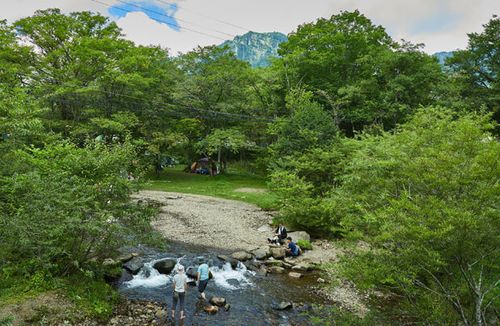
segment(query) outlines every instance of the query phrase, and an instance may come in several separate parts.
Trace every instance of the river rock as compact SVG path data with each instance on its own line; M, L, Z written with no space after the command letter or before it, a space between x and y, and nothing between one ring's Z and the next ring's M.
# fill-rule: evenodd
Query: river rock
M134 258L127 262L128 263L123 264L123 268L124 268L134 275L138 273L144 265L142 261L139 257L134 257Z
M302 277L302 274L300 273L294 272L290 272L288 273L289 277L294 278L296 278L297 279Z
M278 260L271 259L267 260L263 263L267 266L274 266L283 267L283 261L279 260Z
M292 265L296 265L297 263L297 261L293 258L289 257L285 257L284 260L285 263Z
M273 309L278 310L284 310L289 309L293 307L293 304L290 302L286 302L284 301L279 304L274 306L273 305Z
M275 247L271 247L270 250L272 257L276 259L281 259L285 258L285 253L286 253L284 248Z
M116 259L122 263L125 263L133 259L133 258L138 256L138 254L136 253L126 253L128 254L123 254L117 257Z
M215 297L211 297L209 301L212 304L221 307L225 305L226 303L226 299L222 297L217 297L213 296Z
M285 272L285 269L282 267L274 266L272 266L268 268L268 271L271 273L277 274L281 274Z
M297 243L297 241L302 240L306 241L310 241L310 236L307 232L303 231L297 231L293 232L289 232L287 236L291 237L294 242Z
M299 265L292 266L291 270L292 269L294 271L301 271L303 272L308 270L306 266L302 264L297 264Z
M326 281L322 278L318 278L317 281L319 283L325 283Z
M233 253L231 256L232 258L240 261L244 261L248 260L252 258L252 255L249 253L245 251L240 251Z
M167 260L162 260L155 263L153 267L160 273L162 274L169 275L174 268L177 262L175 261L177 260L169 259L165 259Z
M218 255L217 257L222 260L230 263L232 268L235 269L238 265L238 260L235 259L231 257L224 255Z
M186 275L191 278L194 279L198 278L197 277L198 266L191 266L186 269Z
M227 311L229 311L230 307L230 304L226 303L224 306L224 310Z
M114 267L119 265L120 263L111 258L108 258L104 259L104 260L102 264L105 267Z
M266 276L268 271L267 272L267 268L263 266L261 266L261 268L257 271L257 275L260 276Z
M268 246L264 246L266 247L261 247L256 249L251 252L255 257L256 259L261 260L265 259L271 255L269 254L271 254Z
M204 307L203 310L209 314L216 314L218 311L218 307L213 305L208 305Z

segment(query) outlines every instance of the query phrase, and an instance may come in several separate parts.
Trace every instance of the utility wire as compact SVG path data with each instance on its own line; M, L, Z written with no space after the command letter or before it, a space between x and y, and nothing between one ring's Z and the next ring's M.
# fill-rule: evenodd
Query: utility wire
M207 119L213 119L206 115L200 115L203 114L209 114L213 115L215 119L220 119L216 117L221 116L225 118L230 118L234 120L246 121L265 122L272 122L276 120L274 118L266 117L258 117L250 115L233 113L217 111L206 109L197 108L187 105L179 103L173 103L170 105L176 105L181 106L189 111L199 117ZM123 98L132 99L138 101L142 103L147 103L144 99L126 94L121 94L103 90L95 88L89 88L85 89L115 96L119 98ZM181 117L192 117L183 115L180 112L169 111L165 114L170 114L175 115ZM68 103L72 101L65 99L59 99L58 101ZM66 95L71 94L81 94L82 92L65 93Z
M163 24L176 28L179 28L184 30L193 32L198 34L215 38L225 41L226 39L215 35L206 33L193 29L173 24L163 20L155 19L151 17L150 16L151 19ZM90 0L92 1L107 7L112 7L112 5L98 0ZM124 9L125 8L116 7L114 8L128 13L132 13L132 11ZM172 17L162 14L161 15L163 16L171 18ZM140 7L144 10L146 10L146 8ZM154 13L161 14L157 12L156 12Z
M181 4L175 4L179 7L177 8L182 8L183 10L188 11L205 18L210 19L217 22L228 25L229 26L237 28L247 32L251 30L251 29L229 22L203 14L197 11L181 6L179 5ZM157 1L162 3L171 5L172 3L167 1L161 0L157 0Z
M135 7L142 10L156 14L162 16L169 18L173 18L174 17L165 14L161 12L140 6L136 4L121 0L116 0L120 3ZM177 20L191 25L200 27L205 28L207 28L203 26L180 18L175 18ZM212 31L232 37L234 37L237 35L227 33L225 32L214 29L211 29Z

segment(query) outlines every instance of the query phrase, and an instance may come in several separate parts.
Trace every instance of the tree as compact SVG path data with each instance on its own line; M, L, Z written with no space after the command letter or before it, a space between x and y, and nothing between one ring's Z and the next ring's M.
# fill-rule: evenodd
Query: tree
M451 69L454 74L454 81L458 86L461 99L467 103L469 107L479 108L483 105L487 107L490 112L493 112L493 118L500 123L500 111L498 103L500 103L500 83L498 79L498 73L500 70L500 18L494 16L487 24L483 25L484 30L481 34L475 33L468 34L469 38L467 49L455 51L452 57L448 58L446 63Z
M410 304L406 307L417 319L430 324L455 324L459 321L466 325L478 325L495 324L497 320L495 307L500 283L498 278L500 246L497 231L500 226L498 202L500 166L497 159L500 149L498 141L491 137L490 117L471 114L457 117L450 111L434 108L420 111L394 134L363 137L360 148L353 154L344 176L342 185L331 192L329 201L339 209L331 211L340 217L342 227L348 232L359 235L373 245L373 250L363 253L349 263L349 275L361 284L374 286L406 296Z
M365 126L375 123L381 124L388 129L393 127L421 104L430 104L433 98L433 89L440 80L442 73L436 60L420 51L420 47L405 43L401 45L394 42L385 31L383 27L375 25L358 11L343 12L328 19L320 19L313 23L301 25L297 30L289 35L288 42L281 43L279 52L283 59L275 63L283 66L282 70L290 87L303 87L315 93L316 99L330 109L337 125L351 135Z
M210 156L217 154L217 161L220 173L226 172L227 156L230 153L236 154L244 149L251 149L254 145L240 130L234 128L230 129L215 129L197 144L199 154Z

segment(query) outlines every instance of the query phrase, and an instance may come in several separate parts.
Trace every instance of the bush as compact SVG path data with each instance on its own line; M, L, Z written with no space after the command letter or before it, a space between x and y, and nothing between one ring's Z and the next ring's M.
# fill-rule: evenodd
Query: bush
M297 245L303 250L312 250L313 248L311 242L307 240L302 240L302 239L297 241Z
M153 211L144 210L128 203L131 190L130 182L126 179L127 171L138 168L132 165L134 154L134 148L127 144L121 144L109 147L102 144L89 144L82 149L68 143L58 143L39 149L18 150L15 154L16 163L19 167L17 174L4 176L0 181L0 205L2 209L0 217L0 268L16 265L19 274L34 275L41 270L53 276L66 275L89 269L99 274L98 266L91 261L98 262L112 254L118 248L126 244L131 228L139 228L143 230L148 227Z

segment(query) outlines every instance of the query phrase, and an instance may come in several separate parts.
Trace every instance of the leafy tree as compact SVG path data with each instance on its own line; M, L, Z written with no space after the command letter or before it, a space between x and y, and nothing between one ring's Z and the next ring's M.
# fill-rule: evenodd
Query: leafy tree
M469 38L469 42L466 50L461 50L455 51L453 56L447 59L446 63L454 73L454 81L458 86L461 99L467 103L469 107L480 107L484 104L491 113L492 111L494 119L499 123L500 119L499 104L500 100L500 89L498 77L498 71L500 71L500 18L494 16L488 23L484 25L484 30L481 34L475 33L468 34Z
M450 111L440 109L428 109L420 111L394 134L363 137L361 148L353 154L341 186L331 192L330 203L339 209L331 211L341 218L342 227L359 235L373 245L373 250L361 254L349 263L349 275L361 284L375 286L404 295L409 299L407 308L417 320L433 324L451 324L478 325L495 324L497 320L495 308L499 288L498 265L500 243L497 236L499 207L497 199L499 192L498 177L500 170L497 158L500 153L499 143L488 132L492 127L488 116L468 115L456 118Z
M0 179L0 195L2 212L0 216L0 250L2 259L0 265L5 272L13 270L19 275L25 273L29 275L40 269L54 276L71 274L86 270L100 273L103 269L93 261L100 262L126 243L129 236L128 230L138 227L142 229L149 224L150 213L138 208L128 202L132 184L126 179L127 171L133 171L137 176L139 168L132 163L135 156L134 148L127 143L109 147L102 143L89 144L84 148L78 148L66 142L49 145L42 149L29 149L16 151L17 169L15 174L7 175Z
M197 144L199 153L210 156L217 154L217 162L221 173L226 172L227 155L230 153L236 154L242 150L252 148L254 145L240 130L233 128L231 129L215 129L207 136Z
M323 107L312 99L313 93L300 89L295 89L290 92L287 97L287 109L291 112L289 117L282 118L271 124L270 123L269 132L275 139L270 148L273 161L279 160L281 157L301 153L311 148L318 147L332 142L336 135L338 130L330 114L323 109Z
M281 45L279 51L283 58L281 62L288 85L292 87L303 87L314 92L318 100L329 106L337 125L351 134L369 124L378 123L390 128L403 119L420 104L428 104L432 102L434 88L442 76L441 70L436 60L420 51L418 46L406 44L401 45L393 42L382 26L375 25L357 10L353 12L343 12L328 19L320 19L313 23L301 25L297 30L289 35L289 40Z

